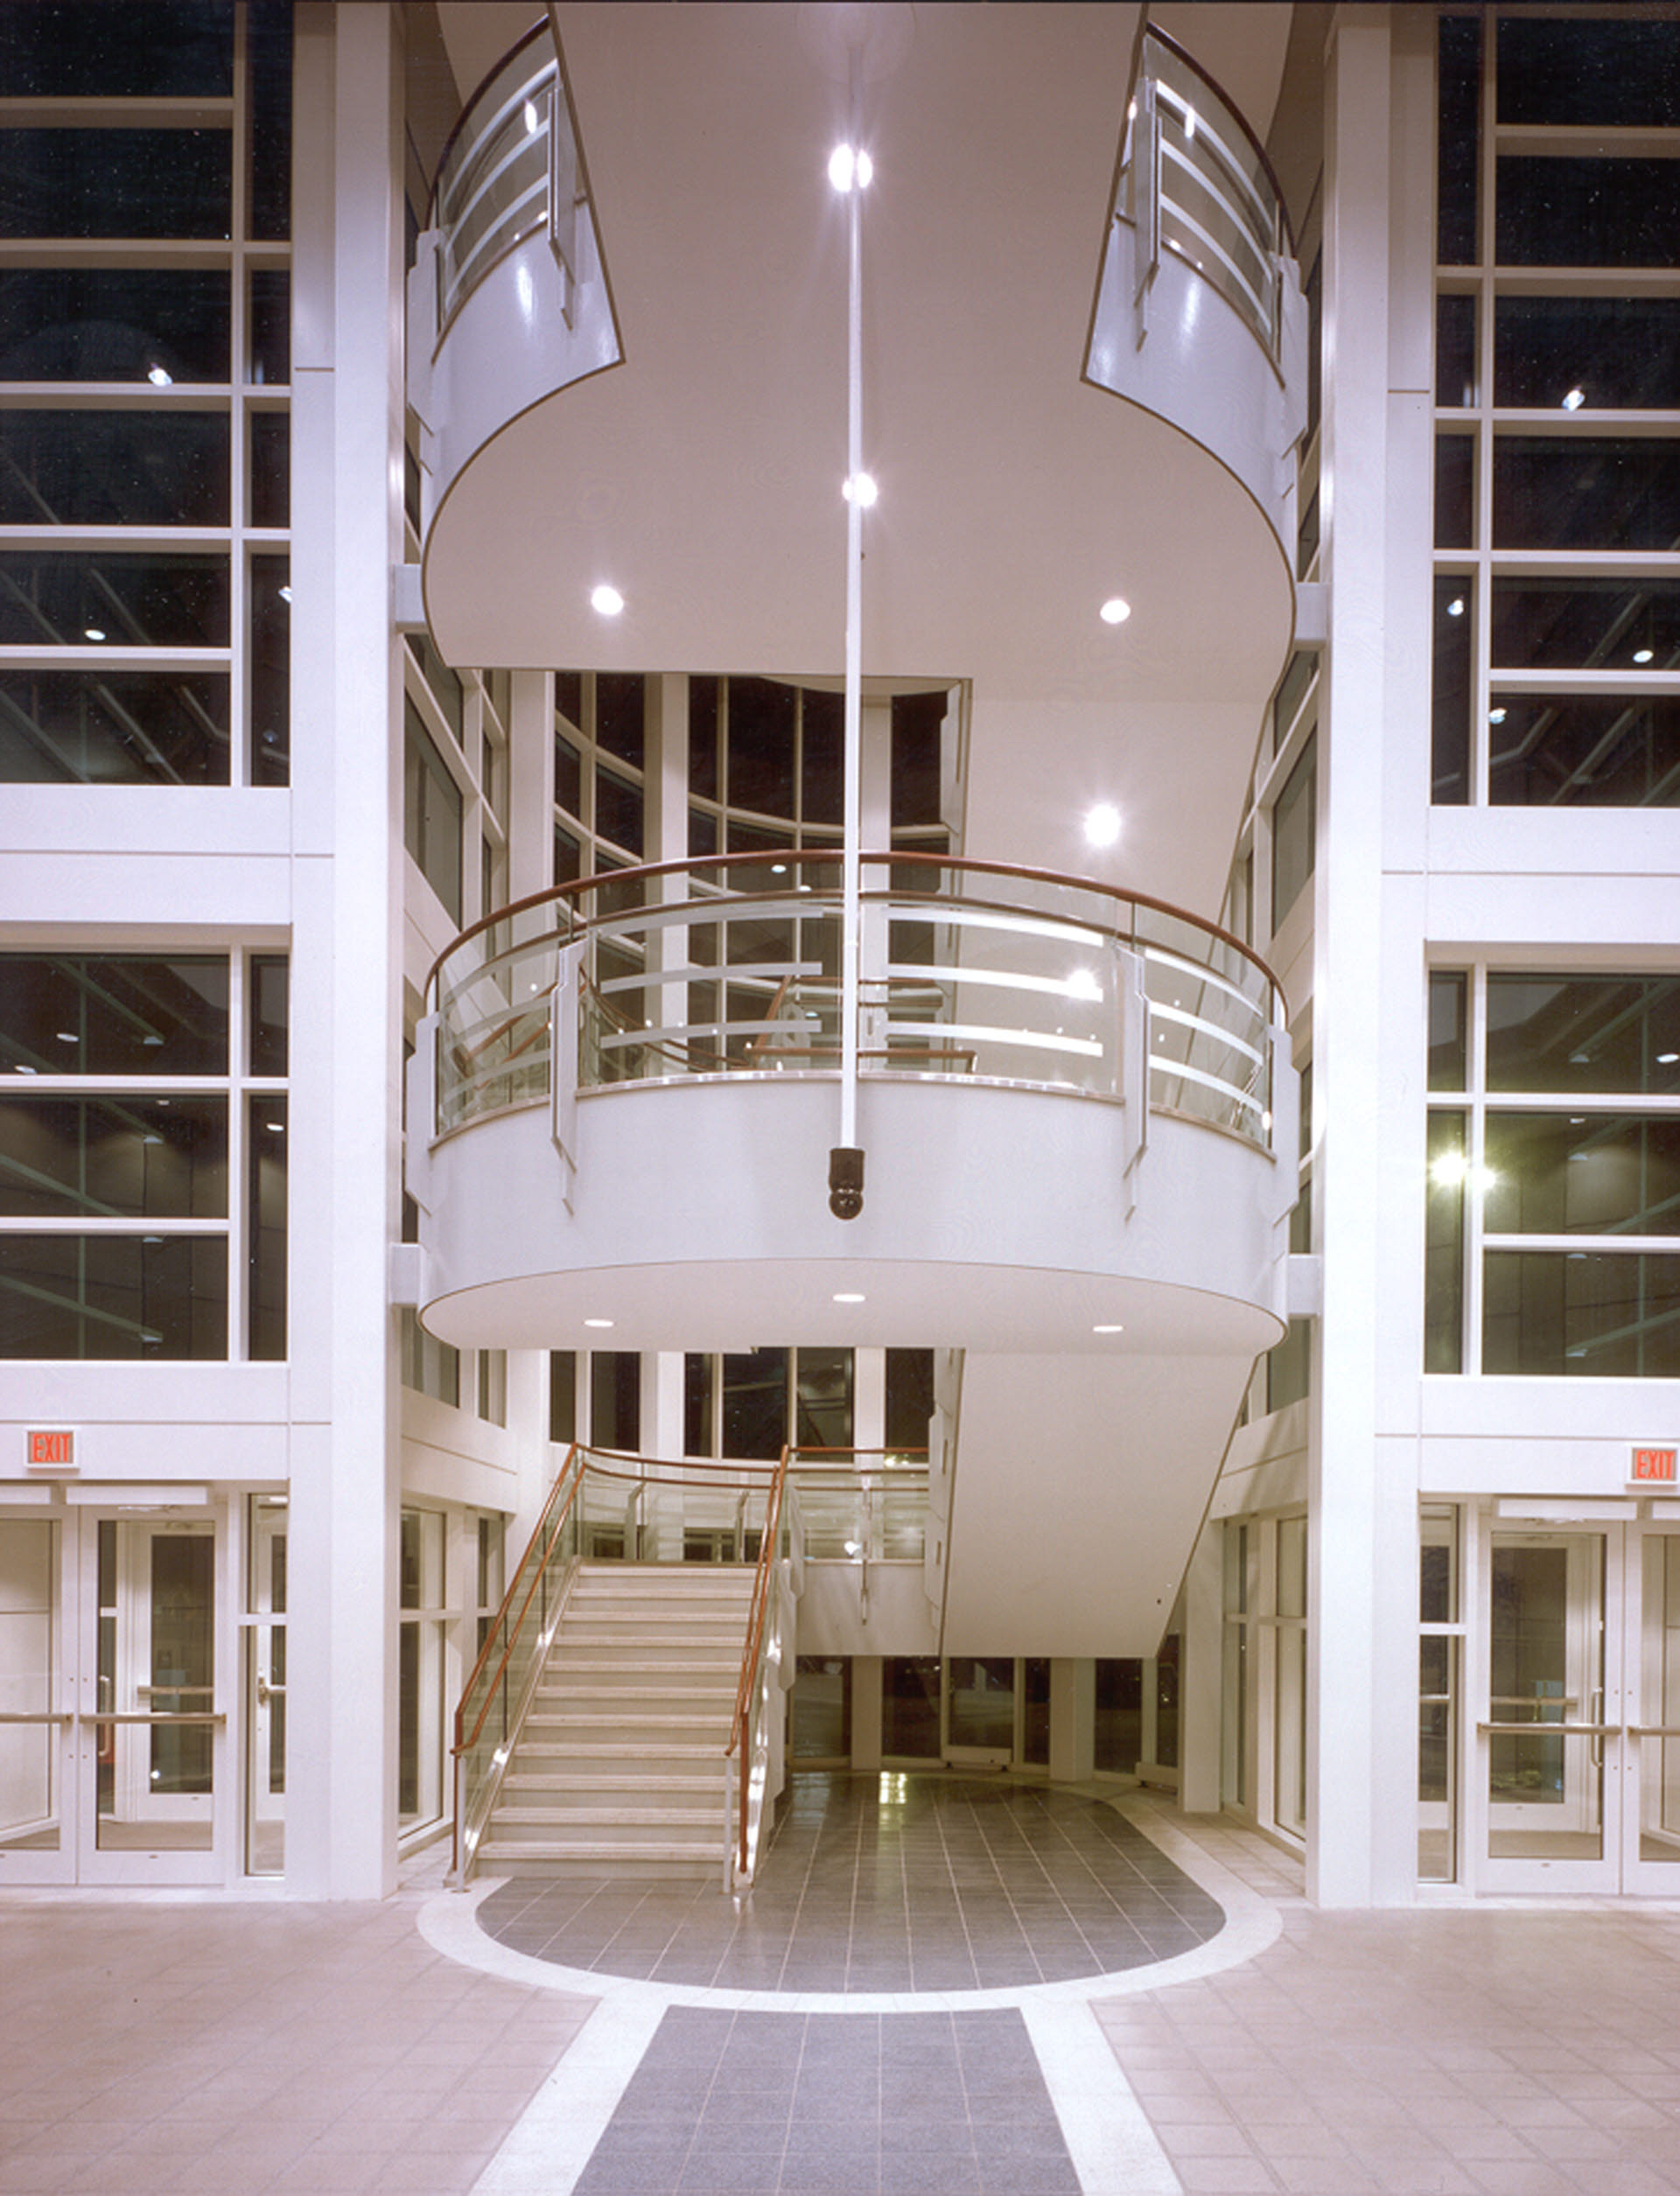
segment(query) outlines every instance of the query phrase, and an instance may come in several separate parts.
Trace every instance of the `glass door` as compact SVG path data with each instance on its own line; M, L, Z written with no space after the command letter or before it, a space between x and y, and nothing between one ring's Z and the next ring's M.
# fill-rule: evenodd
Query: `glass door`
M1632 1787L1624 1831L1624 1881L1630 1890L1667 1897L1680 1895L1680 1532L1647 1530L1642 1538L1637 1566L1639 1606L1635 1623L1630 1626L1629 1654L1638 1679L1637 1700L1630 1699L1626 1780Z
M248 1619L245 1627L247 1686L246 1713L247 1795L245 1871L253 1875L278 1875L284 1871L288 1499L279 1494L249 1498Z
M66 1849L63 1759L70 1720L61 1696L58 1522L39 1517L0 1518L0 1884L60 1879Z
M217 1774L225 1717L218 1700L217 1534L213 1520L119 1515L84 1521L84 1608L93 1615L92 1698L85 1700L77 1750L85 1792L90 1785L93 1807L84 1808L83 1881L199 1882L214 1880Z

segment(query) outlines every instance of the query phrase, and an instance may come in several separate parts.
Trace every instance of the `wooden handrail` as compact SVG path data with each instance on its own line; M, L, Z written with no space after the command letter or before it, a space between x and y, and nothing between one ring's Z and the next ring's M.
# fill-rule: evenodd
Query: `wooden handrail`
M737 1796L736 1857L738 1875L745 1877L747 1867L747 1812L751 1766L747 1736L748 1705L760 1657L781 1504L791 1451L790 1444L784 1446L768 1493L741 1668L725 1760L738 1751Z
M1276 200L1291 258L1298 255L1294 231L1284 191L1265 149L1236 102L1205 66L1194 59L1180 43L1155 23L1144 21L1141 44L1152 40L1159 44L1214 93L1237 124L1261 165Z
M840 864L840 850L831 848L790 848L691 857L596 873L524 896L464 928L434 960L425 979L424 994L433 997L441 969L458 950L490 927L547 904L571 917L565 935L576 935L602 919L584 915L577 905L586 893L669 876L783 865ZM863 864L1002 877L1090 893L1133 908L1145 908L1185 924L1237 952L1272 985L1286 1020L1286 994L1278 976L1252 946L1217 924L1154 895L1075 874L989 859L907 850L865 851L859 857ZM690 972L692 981L728 981L726 966ZM726 915L752 896L739 894L716 901L718 914Z

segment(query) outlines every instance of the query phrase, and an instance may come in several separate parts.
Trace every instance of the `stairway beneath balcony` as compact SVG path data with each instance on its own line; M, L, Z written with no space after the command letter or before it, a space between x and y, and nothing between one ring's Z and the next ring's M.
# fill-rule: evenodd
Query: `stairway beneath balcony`
M724 1844L725 1762L753 1582L751 1565L584 1563L577 1576L477 1857L482 1872L503 1876L606 1876L689 1881L722 1878Z

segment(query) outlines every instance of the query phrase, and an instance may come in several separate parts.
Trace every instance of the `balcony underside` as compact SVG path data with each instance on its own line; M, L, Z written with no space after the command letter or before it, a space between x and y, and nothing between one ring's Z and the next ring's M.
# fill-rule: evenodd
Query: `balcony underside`
M866 1083L860 1095L860 1137L868 1155L865 1210L855 1221L836 1220L827 1208L828 1150L837 1139L837 1088L832 1079L770 1075L600 1091L578 1102L575 1177L555 1149L546 1106L480 1122L434 1147L426 1185L427 1329L458 1346L738 1350L773 1341L1219 1359L1243 1367L1280 1337L1277 1165L1265 1152L1201 1124L1152 1115L1148 1145L1128 1171L1127 1108L1060 1094L914 1079Z

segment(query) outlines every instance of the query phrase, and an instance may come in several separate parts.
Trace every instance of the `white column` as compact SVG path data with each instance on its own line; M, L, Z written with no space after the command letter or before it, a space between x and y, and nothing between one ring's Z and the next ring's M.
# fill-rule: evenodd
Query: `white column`
M1088 1658L1052 1658L1050 1670L1049 1775L1055 1783L1083 1783L1094 1774L1095 1660Z
M1308 1732L1308 1896L1326 1907L1408 1902L1415 1891L1417 1502L1408 1444L1383 1441L1382 1388L1397 1300L1421 1285L1422 1241L1387 1235L1382 1222L1413 1142L1404 1133L1404 1093L1414 1087L1421 1044L1422 940L1398 934L1390 917L1420 859L1428 769L1415 763L1429 717L1417 703L1418 665L1429 658L1406 605L1427 598L1431 296L1425 263L1413 249L1430 208L1429 108L1396 88L1426 82L1433 18L1427 11L1373 7L1341 10L1332 35L1326 86L1324 269L1325 354L1321 471L1330 617L1322 683L1314 1020L1315 1199L1326 1310L1315 1326L1311 1399Z
M1218 1813L1222 1801L1222 1710L1223 1611L1223 1527L1211 1519L1205 1524L1186 1572L1182 1591L1180 1715L1180 1807L1187 1813Z
M390 569L401 548L402 355L401 78L395 12L384 7L336 8L311 2L298 8L293 492L296 876L294 1120L294 1466L291 1504L287 1874L290 1889L312 1898L379 1898L394 1887L396 1850L397 1384L395 1320L387 1303L387 1248L398 1234L402 767L401 678L390 611Z

